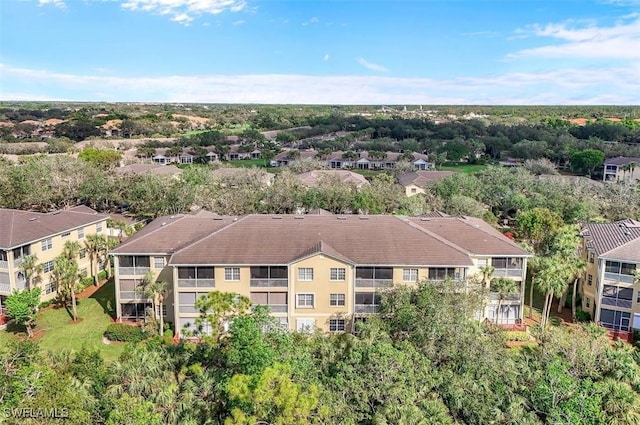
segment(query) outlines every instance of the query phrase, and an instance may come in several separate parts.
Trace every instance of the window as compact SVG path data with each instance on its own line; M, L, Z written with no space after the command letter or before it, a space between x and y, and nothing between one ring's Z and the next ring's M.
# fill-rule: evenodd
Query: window
M296 307L299 308L314 308L314 294L302 293L304 294L297 294L296 301Z
M345 319L330 319L329 322L329 328L330 332L344 332L346 328L346 323Z
M21 247L13 249L13 251L14 261L25 256L27 256L31 254L30 247L30 245L26 245Z
M444 280L448 278L455 279L459 278L459 273L456 273L456 268L435 268L431 267L428 271L428 275L430 280Z
M601 309L600 316L600 322L604 327L615 330L622 331L629 331L630 326L631 312L624 312L606 309Z
M341 306L345 306L345 294L330 294L330 306L337 307Z
M77 230L77 238L80 239L84 238L85 234L84 232L84 228L82 228Z
M590 308L590 299L589 297L585 297L585 306L586 308Z
M54 270L54 265L53 261L48 261L43 264L43 271L44 273L48 273Z
M50 294L57 291L57 282L55 281L49 281L45 286L45 294Z
M588 286L592 286L593 280L593 276L590 274L588 274L587 279L587 284Z
M314 331L315 327L315 319L311 318L298 318L300 319L296 319L296 331L299 332L310 333Z
M330 280L333 281L344 281L345 279L346 273L346 269L344 268L331 268L330 271Z
M403 281L406 282L416 282L418 279L418 269L403 269Z
M161 269L165 267L166 262L164 257L154 257L154 268L159 269Z
M70 236L70 232L64 232L66 233L62 233L61 237L64 238L66 238Z
M417 189L415 188L411 188L411 193L413 193L413 194L417 193Z
M479 267L483 267L487 266L488 262L487 259L478 259L477 262L477 266Z
M0 261L8 261L8 255L7 251L0 250Z
M239 281L240 279L240 269L237 267L229 267L225 268L225 280L228 281Z
M101 233L103 229L102 223L98 223L97 225L96 223L96 231L97 233Z
M595 256L593 252L589 252L588 256L589 262L593 264L595 261Z
M80 270L80 275L83 277L87 277L88 275L88 271L86 267L81 269Z
M78 252L79 259L83 259L86 258L87 254L87 250L85 249L80 249Z
M52 240L53 239L49 238L42 241L41 242L41 247L42 251L46 251L50 249L52 249Z
M497 269L522 269L523 263L523 258L513 258L506 257L502 258L492 258L492 266Z
M298 280L305 281L312 281L313 279L313 268L298 268Z
M167 304L163 304L162 307L162 313L163 317L167 317Z

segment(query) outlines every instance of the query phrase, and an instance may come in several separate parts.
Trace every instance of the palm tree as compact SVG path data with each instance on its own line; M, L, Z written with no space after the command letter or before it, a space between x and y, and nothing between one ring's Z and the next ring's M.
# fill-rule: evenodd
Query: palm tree
M545 301L542 314L541 323L542 328L546 327L550 313L552 303L555 294L561 294L567 289L569 279L573 277L572 273L569 266L559 254L554 256L542 258L538 275L538 286L545 295Z
M72 312L73 322L78 320L77 308L76 293L80 279L80 275L78 265L75 259L70 259L63 254L55 259L54 262L53 278L57 281L59 290L65 298L65 303L69 299L65 297L70 297L72 308Z
M491 280L490 290L498 295L498 302L496 314L496 323L499 323L501 309L502 303L508 296L517 292L518 288L517 284L512 279L504 278L498 278Z
M42 279L42 274L44 270L42 264L38 264L38 259L35 254L31 254L24 257L22 262L19 267L22 272L23 272L26 284L26 289L30 290L34 288L31 287L40 283Z
M99 258L102 260L103 268L106 272L107 279L111 278L111 266L109 254L109 251L119 245L119 241L113 238L103 237L103 242L100 247L101 249L99 253Z
M493 272L494 274L496 268L491 265L487 265L480 267L480 274L481 282L483 286L485 289L489 287L493 278Z
M151 270L145 274L143 281L143 291L145 295L152 300L152 307L154 314L154 318L159 321L159 331L162 336L164 332L164 319L162 309L168 282L157 279Z
M89 236L88 234L84 243L90 260L91 277L92 275L94 279L94 283L96 286L98 282L97 271L97 264L100 257L99 256L103 249L103 245L107 243L104 236L99 234L90 234Z
M79 254L80 249L80 245L79 242L75 241L66 241L64 245L63 250L61 255L69 259L70 260L76 260Z

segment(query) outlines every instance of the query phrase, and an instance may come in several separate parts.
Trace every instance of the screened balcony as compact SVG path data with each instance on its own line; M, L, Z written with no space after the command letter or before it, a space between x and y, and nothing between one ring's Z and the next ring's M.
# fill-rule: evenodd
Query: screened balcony
M288 296L287 292L250 292L250 299L253 306L259 306L257 305L265 306L269 308L271 313L288 313Z
M389 267L356 267L356 280L355 284L356 288L390 288L393 284L393 268Z
M288 288L288 266L254 266L250 268L250 287L259 288L272 288L276 287L281 288Z
M214 267L178 267L178 288L211 288L215 287L215 272Z
M634 279L633 275L636 269L636 264L620 262L616 261L605 261L605 267L604 280L609 283L617 284L621 283L626 284L634 284Z
M523 271L523 259L521 258L501 257L503 258L492 258L491 263L495 270L492 276L497 277L518 278L522 277Z
M361 293L355 292L355 303L354 312L360 314L368 314L377 313L379 310L380 298L379 294L369 292Z
M150 256L119 256L119 264L118 271L119 275L130 275L128 276L137 275L143 275L150 271Z

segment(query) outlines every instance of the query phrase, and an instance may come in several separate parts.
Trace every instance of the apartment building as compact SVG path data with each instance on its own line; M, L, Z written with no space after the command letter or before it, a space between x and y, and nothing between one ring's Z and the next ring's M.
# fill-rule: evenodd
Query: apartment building
M61 254L66 241L77 241L82 246L86 237L91 234L108 232L106 222L109 215L101 214L85 206L79 206L74 208L46 213L7 209L0 209L0 303L15 290L22 290L26 288L26 282L24 273L20 266L26 256L35 255L43 268L42 280L40 285L42 290L42 300L46 301L54 298L57 292L56 282L51 279L51 273L54 268L54 259ZM86 252L82 251L80 255L79 266L81 270L90 270L90 261Z
M624 157L621 156L613 158L607 158L604 162L603 182L617 182L638 183L640 180L640 158L636 157Z
M586 273L580 284L580 292L582 300L582 309L590 313L594 321L613 331L629 332L633 329L640 329L640 287L634 283L634 272L640 268L640 222L629 219L611 223L589 223L582 232L584 257L587 263Z
M520 291L502 302L501 312L497 312L498 294L489 294L486 308L479 318L512 325L522 319L524 284L528 253L483 221L475 218L439 216L420 218L407 218L391 216L277 215L251 215L240 217L220 217L202 212L196 215L179 215L157 219L113 251L116 283L117 315L124 320L141 320L150 302L140 291L144 275L151 270L170 286L165 301L167 319L175 323L178 335L185 327L191 327L198 316L195 300L213 290L233 292L249 297L253 305L266 305L284 327L301 331L317 328L329 332L350 331L355 320L377 312L380 292L395 285L410 285L424 279L437 280L452 279L465 286L468 278L479 273L480 266L491 265L495 268L494 276L508 277L520 283Z

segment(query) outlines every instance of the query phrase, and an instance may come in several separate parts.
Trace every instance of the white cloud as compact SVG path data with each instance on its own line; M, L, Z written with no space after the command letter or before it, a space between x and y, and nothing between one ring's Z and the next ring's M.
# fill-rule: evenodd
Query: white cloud
M239 20L232 22L233 27L234 26L238 26L241 25L245 23L245 20Z
M328 61L330 59L330 55L327 53L326 53L323 58L324 61Z
M188 25L197 18L203 15L217 15L226 12L239 12L245 10L247 5L246 0L124 0L121 4L122 8L133 11L142 11L162 15L170 15L172 21ZM46 1L61 1L59 0L43 0Z
M370 70L380 72L387 72L388 70L387 68L381 65L369 62L363 58L358 58L357 60L359 64L360 64L364 67Z
M640 96L640 65L614 68L590 69L573 68L536 73L508 73L488 78L471 77L444 79L418 78L403 78L383 76L323 76L280 74L250 75L215 75L147 77L122 77L60 73L43 70L21 68L0 64L0 80L6 82L3 87L29 87L33 92L32 98L65 99L92 101L206 102L215 103L324 104L636 104ZM0 87L0 100L13 100L18 93L22 100L30 98L26 91L3 92ZM98 97L96 93L109 93Z
M307 21L303 22L302 25L305 26L312 24L316 24L320 21L319 20L317 17L313 17Z
M561 24L533 25L515 32L520 36L532 36L555 39L557 43L521 50L508 56L514 58L527 56L553 58L609 59L635 60L640 58L640 18L636 15L630 15L636 19L631 21L619 21L615 25L607 27L600 27L594 24L579 26L574 22L566 22Z
M52 5L59 8L66 8L66 3L62 0L38 0L38 5L41 6L48 5Z

